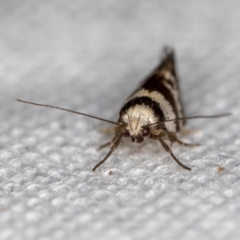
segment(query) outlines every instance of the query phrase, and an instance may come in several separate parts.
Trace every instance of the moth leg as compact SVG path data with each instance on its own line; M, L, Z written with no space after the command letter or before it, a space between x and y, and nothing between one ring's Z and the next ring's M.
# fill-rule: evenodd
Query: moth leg
M117 136L116 136L111 140L109 141L104 144L103 144L100 146L99 146L97 150L100 150L112 144L117 138Z
M176 142L183 146L191 147L200 146L200 144L196 143L190 144L192 143L186 143L184 142L179 139L178 138L176 134L177 133L171 132L168 133L168 138L171 143L171 144L175 142Z
M115 138L114 142L110 150L106 156L105 156L103 160L102 160L96 165L95 166L92 170L94 171L107 160L110 155L116 150L120 142L123 135L122 134L116 137Z
M176 142L183 146L192 147L200 146L202 144L194 143L186 143L182 141L179 139L177 139Z
M185 169L190 171L192 169L188 167L181 163L175 156L172 151L167 144L163 141L161 137L160 137L158 138L161 144L165 150L165 151L169 153L172 158L181 166Z
M102 128L99 130L103 133L107 134L111 134L115 133L115 128L111 127L107 127L109 128Z
M200 131L197 129L192 129L184 128L182 129L181 129L180 133L185 135L194 134L198 133Z

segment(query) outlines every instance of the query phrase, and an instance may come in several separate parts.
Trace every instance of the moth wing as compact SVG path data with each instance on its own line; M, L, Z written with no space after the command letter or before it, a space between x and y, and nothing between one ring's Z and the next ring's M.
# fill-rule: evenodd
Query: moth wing
M185 112L183 106L181 95L179 87L179 82L176 67L175 58L175 54L173 48L167 47L166 46L163 50L163 57L158 66L152 72L141 84L139 88L140 89L145 89L151 92L152 91L157 91L161 92L162 86L163 85L167 87L175 96L175 101L178 106L178 112L179 112L178 116L184 117L185 116ZM186 121L182 122L185 124Z

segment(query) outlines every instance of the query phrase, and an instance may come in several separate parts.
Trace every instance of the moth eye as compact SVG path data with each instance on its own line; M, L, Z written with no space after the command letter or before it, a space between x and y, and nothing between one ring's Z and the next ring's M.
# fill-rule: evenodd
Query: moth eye
M130 133L126 130L125 129L125 134L126 136L130 136Z
M142 135L145 137L149 135L150 133L150 129L148 128L144 128L142 131Z

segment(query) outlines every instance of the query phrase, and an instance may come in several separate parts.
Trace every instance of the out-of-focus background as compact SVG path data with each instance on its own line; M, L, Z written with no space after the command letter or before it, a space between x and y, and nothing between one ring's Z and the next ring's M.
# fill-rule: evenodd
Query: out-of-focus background
M239 1L200 1L194 0L172 1L143 0L123 1L98 0L48 1L1 1L0 14L0 218L0 239L45 239L185 239L239 239L240 205L240 159L239 120L240 56ZM28 105L16 102L16 98L64 107L114 120L123 101L149 72L159 63L162 48L167 45L175 48L182 92L188 116L233 112L232 116L220 119L205 119L189 121L188 127L199 130L194 133L182 136L185 141L202 143L200 148L184 148L176 144L171 148L181 161L192 168L191 172L181 169L155 141L146 141L141 145L130 143L126 138L114 155L94 173L90 170L105 155L107 150L96 151L97 147L113 136L101 134L101 128L110 126L104 123L68 113Z

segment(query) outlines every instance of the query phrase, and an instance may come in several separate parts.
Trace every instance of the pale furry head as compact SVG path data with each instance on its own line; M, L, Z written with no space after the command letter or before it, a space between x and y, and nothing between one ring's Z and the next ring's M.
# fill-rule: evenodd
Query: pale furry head
M155 117L152 109L146 106L142 105L138 105L128 109L128 110L122 117L122 121L126 124L124 128L130 136L133 142L141 143L144 139L144 137L148 136L150 133L149 128L144 127L149 124L153 123L157 121L156 117Z

